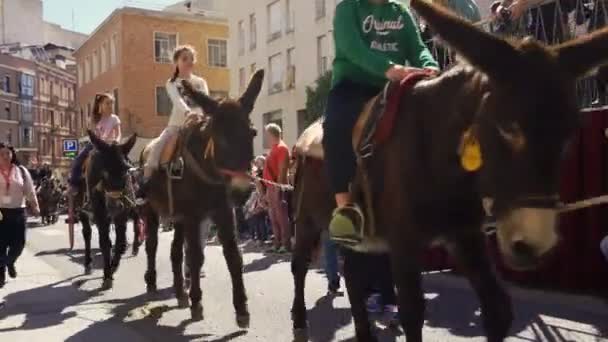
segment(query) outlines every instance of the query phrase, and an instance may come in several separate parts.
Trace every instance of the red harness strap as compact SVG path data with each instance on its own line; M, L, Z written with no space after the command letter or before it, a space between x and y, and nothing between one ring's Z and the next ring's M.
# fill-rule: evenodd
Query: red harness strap
M429 77L431 72L424 70L420 71L414 72L405 77L395 89L391 92L388 95L385 111L377 125L373 140L375 144L381 144L387 141L391 135L394 125L399 107L404 94L412 89L420 81Z

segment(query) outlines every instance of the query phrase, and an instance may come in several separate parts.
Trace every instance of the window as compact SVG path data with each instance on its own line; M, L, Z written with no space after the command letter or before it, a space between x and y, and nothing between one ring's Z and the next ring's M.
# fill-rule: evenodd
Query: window
M5 76L3 82L3 89L5 92L9 93L11 92L10 81L11 81L10 76Z
M24 127L22 130L22 140L21 142L23 146L29 147L32 145L33 141L33 137L31 128L27 127Z
M6 102L5 107L5 119L7 120L11 120L12 116L11 109L11 104L8 102Z
M245 68L239 68L239 74L238 72L239 78L239 92L245 91L244 90L246 86L246 82L245 77L246 79L246 73Z
M227 67L227 41L218 39L208 39L208 55L209 53L208 60L209 66L214 67L220 67L224 68Z
M84 82L85 84L89 82L91 79L91 62L90 57L86 57L85 60L85 67Z
M162 116L170 116L172 108L172 104L170 99L164 86L157 86L156 89L156 109L157 115Z
M82 64L78 64L77 68L78 80L78 85L81 86L83 85L83 68ZM42 90L46 90L44 85L45 81L43 79L42 81L43 85Z
M110 65L113 66L117 63L117 54L118 38L117 34L113 34L110 44Z
M34 76L26 74L21 74L21 94L27 96L33 96L34 94Z
M245 32L244 23L242 20L238 22L238 48L239 56L240 56L244 55L245 49Z
M286 0L286 31L287 33L292 32L295 30L295 11L292 4L292 0Z
M283 124L282 123L282 113L281 109L276 111L265 113L263 115L263 123L264 127L269 124L272 123L279 125L282 129ZM267 149L271 147L269 142L268 142L266 138L266 134L264 134L264 138L263 145L264 143L264 148ZM284 130L282 134L285 134Z
M33 111L32 100L22 100L21 107L21 118L23 121L32 122L33 118Z
M280 92L282 89L283 74L284 68L282 64L282 57L280 53L274 55L269 58L269 94Z
M295 63L294 57L295 59L295 48L291 48L287 50L287 78L286 87L289 89L294 88L296 83L296 67L294 61Z
M94 79L98 76L99 72L99 55L97 50L96 49L93 53L92 66L92 79Z
M118 115L119 111L119 93L117 88L116 87L113 91L114 103L114 113Z
M12 130L10 127L8 130L7 128L6 139L7 143L10 145L12 145Z
M155 61L158 63L172 63L172 55L177 45L177 34L172 34L166 33L156 32L154 33L155 55Z
M252 63L250 66L250 72L252 76L257 70L256 63Z
M256 18L255 14L251 14L249 20L250 40L250 44L249 46L250 50L254 50L256 48L257 44L257 25Z
M267 7L268 25L268 41L275 40L281 36L281 19L280 2L276 1Z
M298 136L300 136L307 127L308 129L307 118L307 113L306 109L302 109L297 111L297 116L298 132Z
M108 66L107 64L108 60L107 51L107 44L105 41L102 45L101 50L100 62L101 62L100 68L100 72L103 73L107 71L108 70Z
M326 54L327 48L326 49L327 40L325 35L317 37L317 62L318 76L324 75L328 69L328 58Z
M315 7L316 19L318 19L322 18L326 16L326 7L325 0L315 0Z

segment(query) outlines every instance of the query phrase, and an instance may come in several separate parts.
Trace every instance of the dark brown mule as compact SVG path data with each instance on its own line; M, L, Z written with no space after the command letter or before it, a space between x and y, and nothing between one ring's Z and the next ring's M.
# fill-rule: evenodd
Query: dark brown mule
M375 191L373 199L377 233L386 243L399 296L400 317L408 342L421 342L425 304L421 284L421 253L433 241L441 240L447 246L479 297L483 314L484 328L490 342L503 341L512 325L511 299L497 280L485 250L484 237L480 228L484 214L481 204L482 194L494 198L493 211L498 220L498 242L506 261L517 268L533 268L557 242L556 225L557 220L559 167L567 141L576 126L578 113L575 88L576 79L608 59L608 31L604 30L578 40L554 47L547 47L528 39L511 43L483 32L441 9L420 0L412 0L411 5L442 37L445 41L471 64L454 68L436 79L421 82L403 98L393 135L386 144L378 147L368 169ZM296 339L306 330L306 312L304 300L304 283L312 247L318 240L321 229L326 229L333 204L319 160L301 159L296 181L299 214L296 220L296 244L292 263L295 285L295 295L292 310ZM364 289L353 279L355 266L345 260L345 274L358 342L376 341L369 324L364 302ZM479 169L465 170L461 145L468 130L479 144L483 160Z
M231 203L230 192L242 185L243 177L250 168L253 157L253 140L255 132L249 117L261 88L265 72L259 70L253 76L247 89L240 99L217 101L202 93L195 90L185 82L184 87L195 102L201 106L208 117L207 121L184 128L180 136L181 142L176 153L185 160L183 178L172 180L175 227L174 238L171 249L171 259L174 278L174 288L180 306L188 305L188 300L184 289L183 268L183 244L186 240L186 251L191 280L189 289L192 319L197 320L203 319L203 310L201 302L200 273L204 257L201 247L199 227L203 220L210 217L219 228L218 235L232 280L233 294L233 303L236 311L237 323L240 327L247 327L249 323L249 314L242 272L242 257L237 245L233 207ZM158 228L159 216L170 216L166 172L156 172L151 181L148 192L149 204L144 209L143 216L147 223L148 237L146 243L146 251L148 255L148 268L145 277L149 291L156 291L156 267L155 262L158 239Z

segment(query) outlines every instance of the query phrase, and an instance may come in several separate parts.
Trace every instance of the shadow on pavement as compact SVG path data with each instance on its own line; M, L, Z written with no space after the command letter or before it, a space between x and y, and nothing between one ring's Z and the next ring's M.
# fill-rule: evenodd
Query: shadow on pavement
M100 303L113 304L117 305L111 310L112 318L107 320L95 323L67 339L65 342L96 341L101 336L107 336L108 331L119 325L142 335L144 341L170 341L174 342L185 341L202 341L228 342L247 333L241 330L219 337L209 334L203 334L185 335L185 329L194 321L186 320L175 326L159 325L159 321L166 312L179 309L177 307L159 303L157 303L174 297L173 288L166 288L154 294L143 294L136 297L121 299L116 299L100 301ZM117 336L120 340L123 336Z
M35 254L36 257L42 256L57 255L63 255L68 256L69 260L74 263L83 267L84 269L85 253L85 249L79 249L71 250L68 248L63 248L59 249L46 251L42 251ZM99 248L91 248L91 256L93 260L92 265L92 269L97 270L103 269L103 265L102 261L96 256L102 252Z
M608 305L606 309L606 314L602 315L586 311L582 308L578 310L572 305L564 305L560 303L550 303L520 299L512 296L515 319L512 326L510 335L519 337L529 341L563 342L577 340L574 336L588 340L598 341L608 337ZM426 325L431 327L447 329L450 334L465 337L474 337L485 336L480 315L479 302L473 291L460 288L450 288L435 284L425 283L425 292L438 294L440 300L427 301ZM590 332L591 329L582 330L581 326L590 325L596 329L596 333Z
M43 286L9 294L4 299L5 305L0 312L0 319L10 318L12 316L21 315L25 316L23 323L20 326L0 329L0 333L21 330L32 330L45 328L60 325L66 320L76 316L75 312L62 312L64 308L76 306L84 302L91 297L98 294L99 290L88 291L82 290L73 285L72 280L78 277L73 277Z

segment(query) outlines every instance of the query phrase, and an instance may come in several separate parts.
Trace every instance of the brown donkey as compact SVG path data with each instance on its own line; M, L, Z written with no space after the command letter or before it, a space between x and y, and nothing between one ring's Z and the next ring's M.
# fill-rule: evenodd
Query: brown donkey
M174 278L174 289L180 306L187 306L188 302L184 288L183 268L183 245L186 241L187 264L190 270L191 284L189 290L192 320L203 320L203 310L201 302L200 273L204 257L202 252L199 226L204 219L211 218L219 228L218 234L232 281L234 306L238 325L243 328L249 326L249 314L245 289L243 282L243 266L242 257L237 245L234 220L230 194L234 189L250 182L245 176L249 169L253 158L253 140L255 132L249 117L261 88L265 72L259 70L254 75L245 92L240 99L218 101L200 92L195 91L187 82L183 85L194 101L201 106L208 117L206 121L184 128L180 136L181 141L176 152L176 157L182 157L184 161L183 176L179 179L171 179L173 213L170 213L170 202L167 189L167 172L157 172L153 177L147 191L149 202L143 209L143 216L147 223L148 237L146 243L146 250L148 258L148 268L145 277L149 293L156 290L156 257L159 217L173 215L175 226L174 238L171 249L171 259Z
M486 252L481 225L484 214L481 203L482 193L494 198L493 211L498 220L497 233L500 249L508 263L517 268L532 268L557 244L557 223L559 166L568 140L577 124L578 110L575 95L576 79L608 59L608 29L559 46L547 47L529 39L510 43L480 30L442 9L421 0L412 0L411 5L468 64L456 67L437 78L421 82L403 97L393 135L384 145L378 147L367 168L374 188L373 198L377 235L384 243L386 252L390 253L394 279L397 287L400 318L408 342L421 342L425 306L421 282L421 252L434 241L440 240L447 246L479 297L483 314L484 329L490 342L504 341L513 320L510 297L497 280ZM306 335L306 310L304 300L304 285L311 251L322 229L326 229L333 204L320 160L311 160L309 152L307 157L300 157L296 181L297 216L296 221L296 243L292 264L295 286L292 315L296 340ZM357 265L353 265L345 259L345 278L359 342L376 341L370 327L364 302L364 289L354 279ZM481 154L473 164L466 158L471 152Z

